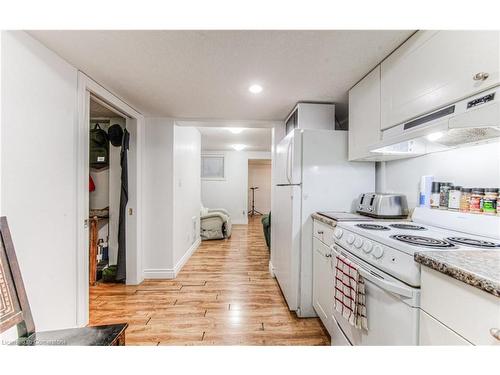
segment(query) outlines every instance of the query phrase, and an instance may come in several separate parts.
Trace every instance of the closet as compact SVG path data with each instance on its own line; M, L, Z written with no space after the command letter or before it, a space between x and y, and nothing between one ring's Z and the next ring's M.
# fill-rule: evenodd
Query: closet
M119 241L120 197L122 180L121 156L122 144L127 120L95 98L91 97L90 104L89 165L89 272L89 284L94 285L98 282L115 282L118 257Z

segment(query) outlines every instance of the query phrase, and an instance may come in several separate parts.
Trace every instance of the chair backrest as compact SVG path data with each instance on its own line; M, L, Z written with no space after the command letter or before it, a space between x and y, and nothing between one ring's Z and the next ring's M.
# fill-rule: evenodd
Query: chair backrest
M27 337L35 332L35 328L21 274L6 217L0 217L0 334L13 326L17 325L18 333L19 337Z

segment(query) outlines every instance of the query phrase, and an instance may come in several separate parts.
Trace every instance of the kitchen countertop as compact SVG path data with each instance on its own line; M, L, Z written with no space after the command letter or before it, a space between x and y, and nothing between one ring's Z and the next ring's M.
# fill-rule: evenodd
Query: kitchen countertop
M417 252L414 257L415 261L458 280L494 295L500 298L500 250L459 250L457 251L433 251Z
M321 222L331 226L334 227L336 226L336 221L324 216L319 214L320 213L314 213L311 215L314 220L317 220Z

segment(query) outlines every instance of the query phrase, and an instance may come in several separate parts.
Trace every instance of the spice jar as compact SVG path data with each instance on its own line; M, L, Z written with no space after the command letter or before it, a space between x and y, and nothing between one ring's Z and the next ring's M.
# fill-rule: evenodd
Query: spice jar
M463 212L469 212L470 208L470 201L472 193L472 189L470 188L463 188L461 189L460 206L460 211Z
M441 182L432 182L431 194L430 199L430 207L434 209L439 208L440 196L440 188Z
M440 188L440 195L439 208L442 209L448 209L449 193L450 188L452 185L452 183L441 183Z
M449 210L458 211L460 207L461 190L462 186L451 186L449 190L448 208Z
M485 191L483 199L482 207L482 211L484 214L491 215L495 215L496 213L497 208L498 190L497 188L486 188Z
M470 212L473 213L481 213L483 197L484 197L484 189L480 188L473 188L471 197L470 202Z
M497 199L497 206L496 211L498 216L500 216L500 195Z

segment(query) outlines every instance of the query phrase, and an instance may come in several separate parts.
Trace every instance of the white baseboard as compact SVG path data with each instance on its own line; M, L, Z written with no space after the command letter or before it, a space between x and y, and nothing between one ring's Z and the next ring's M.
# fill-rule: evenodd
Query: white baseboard
M274 279L275 275L274 272L274 268L271 261L269 261L269 272L272 278L273 277Z
M176 264L174 267L174 272L175 276L173 277L176 277L179 272L180 272L182 268L189 259L191 256L197 249L201 243L201 238L198 238L186 252L182 257Z
M144 273L144 279L171 279L175 278L175 274L174 269L145 269L143 273Z
M144 279L174 279L191 256L194 253L201 243L201 239L199 237L186 252L173 268L159 269L145 269L143 273L144 275Z

